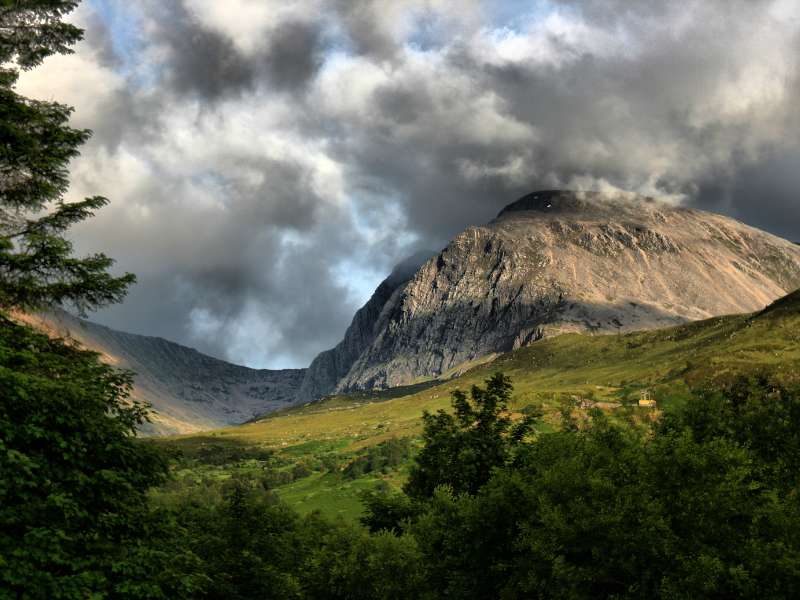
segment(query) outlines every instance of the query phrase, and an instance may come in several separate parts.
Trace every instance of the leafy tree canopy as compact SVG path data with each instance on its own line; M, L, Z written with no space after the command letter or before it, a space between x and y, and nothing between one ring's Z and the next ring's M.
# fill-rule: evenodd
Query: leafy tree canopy
M146 491L164 480L167 466L158 451L134 438L135 429L145 419L145 408L126 399L131 385L131 373L118 371L100 362L96 354L72 347L0 316L0 598L87 598L94 593L101 597L115 589L115 597L142 597L131 590L151 589L144 597L169 597L165 589L178 596L193 585L194 576L177 574L161 563L166 560L164 547L151 548L146 541L150 535L161 537L166 526L148 513ZM192 563L182 550L167 555L171 561Z
M758 379L741 380L726 389L706 391L684 404L670 409L647 434L611 421L598 410L583 427L541 435L519 452L513 466L501 468L473 495L454 496L445 488L438 489L408 530L418 542L427 570L426 580L439 597L478 598L794 598L800 589L800 509L797 470L800 394Z
M40 334L7 318L9 309L29 310L67 302L83 310L120 300L134 279L132 275L112 276L108 271L113 261L101 253L77 259L65 234L70 226L90 216L107 201L99 196L72 203L63 200L68 187L68 164L91 133L69 127L70 106L24 98L14 90L20 69L31 69L51 54L71 52L70 46L82 37L81 30L61 20L78 2L61 0L1 0L0 5L0 598L166 598L195 596L203 577L196 574L196 557L177 546L149 544L150 537L168 537L175 523L148 510L147 489L165 479L166 465L158 453L134 439L136 429L146 417L146 408L128 398L133 376L100 363L98 355Z
M508 414L508 404L512 387L510 379L501 373L497 373L486 381L486 387L472 386L469 399L463 391L457 390L452 393L453 414L441 410L434 414L427 413L423 414L424 428L423 436L424 447L418 456L404 490L410 497L425 498L432 496L436 487L446 485L455 493L475 494L481 486L488 481L494 469L506 465L512 458L515 450L531 430L538 415L527 415L515 424Z

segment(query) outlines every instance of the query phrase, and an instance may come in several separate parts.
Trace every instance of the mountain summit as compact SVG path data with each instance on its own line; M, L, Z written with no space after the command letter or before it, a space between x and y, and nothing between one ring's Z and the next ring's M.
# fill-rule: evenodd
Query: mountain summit
M611 333L662 327L723 314L753 312L800 286L800 248L795 244L726 217L634 195L552 190L532 193L505 207L491 223L466 229L411 275L386 279L366 306L360 310L339 346L318 356L307 372L299 395L311 397L333 392L390 387L438 376L471 361L529 344L542 337L564 332Z

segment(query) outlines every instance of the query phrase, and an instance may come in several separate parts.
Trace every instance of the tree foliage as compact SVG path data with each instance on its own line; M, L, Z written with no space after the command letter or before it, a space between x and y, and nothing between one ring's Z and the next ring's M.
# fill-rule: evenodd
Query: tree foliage
M166 525L148 513L146 489L165 480L166 464L158 451L134 439L135 429L145 418L145 408L127 400L132 376L99 362L96 354L75 348L0 316L0 598L83 598L116 590L116 597L142 597L123 593L142 586L162 588L153 582L166 575L161 563L164 551L146 546L147 538ZM175 593L193 587L190 568L187 577L175 574L173 582L161 581Z
M132 375L100 363L98 355L48 337L10 320L7 311L36 309L67 302L81 310L119 301L134 278L130 275L115 277L107 272L113 261L101 253L78 259L65 236L70 226L89 217L107 201L99 196L72 203L63 200L69 184L68 164L91 133L69 127L70 106L25 98L14 91L20 69L31 69L51 54L71 52L70 46L82 37L81 30L61 20L78 2L63 0L5 0L0 3L0 598L153 598L194 597L203 579L196 571L198 559L178 546L150 544L151 537L175 538L176 526L173 517L149 510L146 491L164 480L167 466L158 453L135 439L135 430L146 417L147 408L129 399Z
M521 438L512 436L513 423L485 429L507 445L504 461L495 460L486 480L472 491L453 492L452 475L440 469L441 481L430 478L433 494L422 496L374 492L364 495L367 531L342 523L331 523L316 515L301 519L281 506L272 494L251 483L216 507L198 499L175 507L186 533L187 544L202 560L212 581L207 593L214 598L274 597L277 589L288 598L505 598L593 599L598 598L793 598L800 588L800 502L796 467L800 395L759 378L739 381L724 390L710 390L671 408L646 431L596 410L578 426ZM453 398L461 407L453 417L453 427L426 430L426 440L434 440L438 458L454 468L472 472L473 453L444 454L442 437L455 438L475 431L480 406L495 406L484 413L488 421L508 418L501 399L510 395L507 379L497 375L478 391L466 410L463 395Z
M506 465L531 429L537 415L527 415L517 423L513 423L508 413L508 405L512 388L510 379L501 373L497 373L486 381L486 387L472 386L469 399L462 390L455 390L452 394L453 414L441 410L434 414L427 413L423 415L424 428L423 435L424 447L417 457L404 490L409 496L420 499L432 496L436 486L448 485L455 494L465 493L474 494L488 481L494 469Z
M668 412L648 435L611 421L597 410L586 427L541 435L519 453L515 465L501 469L474 495L455 496L444 489L437 491L424 514L411 526L428 568L427 580L440 597L479 598L784 598L796 596L800 586L800 501L796 466L799 394L757 379L740 381L724 391L709 391Z
M79 3L66 0L24 0L0 2L0 159L0 309L16 308L29 309L68 302L82 311L120 300L135 278L130 273L117 277L108 272L114 261L102 253L80 258L73 256L73 246L65 235L70 226L87 218L108 201L99 196L72 203L63 200L69 184L69 162L79 154L79 147L91 136L89 131L69 127L71 107L55 102L29 99L14 91L20 69L31 69L51 54L71 52L70 46L83 37L80 29L61 20Z
M0 5L0 23L2 27L0 39L0 64L15 62L18 67L29 69L40 64L43 59L53 54L67 54L72 52L71 46L82 38L83 32L73 25L63 22L63 18L77 7L79 0L4 0Z

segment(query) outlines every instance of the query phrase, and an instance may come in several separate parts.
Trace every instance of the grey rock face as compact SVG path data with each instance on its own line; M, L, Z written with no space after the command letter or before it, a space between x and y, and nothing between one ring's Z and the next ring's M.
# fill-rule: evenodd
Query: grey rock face
M353 365L359 358L374 342L376 336L389 316L384 309L388 306L393 306L406 283L412 278L418 269L433 253L429 252L421 252L407 259L395 267L391 274L380 284L368 302L357 312L342 341L334 348L319 354L307 369L297 395L298 401L309 401L323 396L332 392L340 381L349 373Z
M717 315L755 311L800 286L800 249L795 244L719 215L678 207L638 196L548 191L531 194L508 206L490 224L465 230L437 255L426 262L406 283L382 287L356 317L342 344L320 356L309 370L315 386L300 388L310 394L390 387L440 375L465 363L534 342L543 336L564 332L612 333L661 327Z
M160 338L124 333L74 317L62 311L38 316L36 325L58 336L73 339L84 347L101 353L104 362L135 371L133 398L150 403L154 409L153 422L143 427L143 433L154 434L186 433L217 428L242 422L293 403L306 369L264 370L247 368L210 357L195 350Z

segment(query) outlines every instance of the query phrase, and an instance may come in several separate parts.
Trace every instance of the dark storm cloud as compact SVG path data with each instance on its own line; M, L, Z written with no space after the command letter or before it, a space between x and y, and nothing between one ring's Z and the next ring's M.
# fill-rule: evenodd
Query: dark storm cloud
M136 49L144 68L119 53L113 30L95 18L86 34L93 60L110 72L135 73L98 94L93 112L77 116L97 133L74 170L78 191L109 195L113 204L75 232L80 249L105 251L140 277L127 302L97 317L113 327L171 338L222 357L264 366L304 366L315 353L337 342L358 305L395 262L419 248L439 248L464 226L486 222L508 203L533 189L554 187L619 188L658 195L728 214L792 239L800 239L800 143L798 58L800 51L800 10L789 0L649 2L559 0L531 15L515 15L511 24L489 22L490 4L441 0L268 3L233 0L224 12L210 0L184 0L166 3L149 0L135 5L143 23ZM262 27L248 11L265 7Z
M263 84L273 90L295 91L303 87L315 74L322 62L323 36L319 23L295 20L283 23L276 30L266 33L254 53L246 54L239 49L232 38L207 26L187 7L186 2L148 3L151 18L156 26L154 41L164 46L170 54L164 66L163 83L177 94L196 94L207 100L212 101L248 92Z
M109 325L186 342L204 352L241 361L249 358L244 350L233 347L238 336L264 336L264 346L276 347L275 356L261 356L261 360L300 362L317 351L322 339L326 345L335 343L354 307L346 301L346 289L332 277L329 260L350 253L355 236L348 238L349 216L335 207L326 206L311 188L305 169L292 162L228 158L261 180L256 183L235 179L217 182L222 205L187 207L180 199L191 196L179 182L167 185L155 180L138 191L150 206L157 207L157 217L138 227L121 230L117 223L121 213L102 210L91 224L93 245L115 249L125 268L136 272L140 278L126 302L99 315L99 319ZM281 240L284 232L300 233L314 231L313 241L296 245ZM146 231L147 242L142 245L142 231ZM259 339L251 340L257 350ZM299 334L313 330L313 336ZM238 331L237 327L253 328Z
M295 21L283 24L274 34L270 35L267 41L267 47L263 57L270 82L279 87L294 90L304 87L311 79L320 67L323 59L322 52L323 39L319 26L308 22Z
M184 6L183 2L173 2L152 4L155 13L153 21L157 26L154 41L164 45L170 53L169 59L164 67L166 83L179 94L194 93L211 100L250 89L255 85L257 71L254 65L239 52L231 39L206 27Z
M759 161L746 163L719 177L710 176L699 183L695 196L695 203L698 207L718 212L725 212L744 222L769 231L796 242L800 242L800 189L798 185L798 168L800 164L800 148L787 153L766 152Z
M121 61L114 48L114 44L109 26L101 17L98 13L93 12L86 15L86 21L83 25L85 32L84 34L87 45L92 48L98 61L105 66L112 67L120 67Z
M392 58L400 49L399 45L386 30L381 14L387 8L384 3L367 0L342 0L335 4L336 16L340 22L349 42L353 45L354 51L358 54L369 56L381 60Z
M405 72L373 95L381 118L365 115L360 124L369 133L348 146L365 178L374 178L399 191L413 227L427 235L447 237L464 224L484 219L517 195L538 187L563 186L583 178L588 186L606 183L625 189L680 195L688 202L718 209L786 235L800 236L798 221L784 218L795 213L798 176L775 162L782 155L796 156L797 124L797 38L774 39L768 30L781 17L764 14L769 2L693 3L698 19L680 18L684 8L667 3L598 2L568 3L593 26L599 25L628 42L611 50L573 42L569 35L553 31L542 33L558 60L487 61L471 42L454 44L445 55L440 77L408 82ZM465 132L481 125L480 96L497 98L496 116L533 127L532 137L471 139ZM777 43L787 67L765 81L746 81L752 71L771 69ZM761 101L759 85L773 85L779 79L778 99ZM476 178L466 177L462 165L473 165L485 174ZM420 129L398 140L396 133L412 122ZM447 115L469 106L462 120L450 123ZM524 165L513 177L504 167L516 161ZM758 194L753 181L764 182L773 192ZM453 85L462 76L472 84L463 89ZM709 200L710 189L719 189L718 201ZM697 187L711 177L715 187ZM753 37L754 27L762 27L761 37Z
M671 26L671 17L677 10L688 15L687 11L698 8L699 2L688 0L681 4L659 0L638 0L634 3L627 0L552 0L554 5L572 8L594 23L616 26L623 21L650 24L660 21L662 26ZM739 21L751 10L760 10L774 3L770 0L708 0L703 3L711 10L720 21L730 17Z

